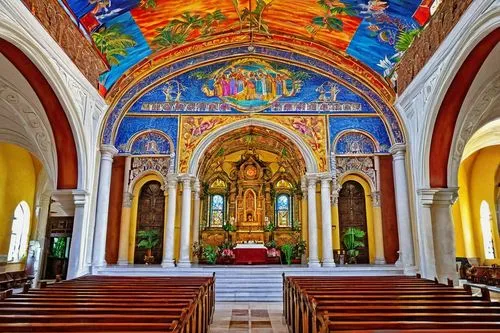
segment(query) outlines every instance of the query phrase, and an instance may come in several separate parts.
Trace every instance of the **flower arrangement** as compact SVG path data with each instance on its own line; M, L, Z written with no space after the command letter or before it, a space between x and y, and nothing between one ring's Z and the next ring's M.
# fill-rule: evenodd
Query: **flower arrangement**
M280 257L281 255L281 254L280 250L279 250L275 248L268 248L267 252L267 256L270 257Z
M269 249L276 248L277 248L277 244L275 240L271 240L265 243L265 247Z
M225 248L220 252L220 256L225 259L231 259L235 257L233 250L229 248Z

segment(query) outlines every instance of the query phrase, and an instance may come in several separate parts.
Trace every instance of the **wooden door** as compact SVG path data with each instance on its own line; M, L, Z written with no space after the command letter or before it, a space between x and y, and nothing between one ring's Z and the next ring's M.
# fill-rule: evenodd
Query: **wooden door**
M155 257L154 264L160 264L162 260L163 244L164 217L165 199L164 192L161 188L160 182L156 181L149 181L141 188L138 205L137 223L136 232L152 229L157 230L160 237L160 242L156 247L152 249L152 255ZM145 249L138 248L137 245L140 242L136 236L136 242L134 258L134 264L144 264L144 257L146 253Z
M367 224L365 200L365 193L362 185L354 181L346 181L343 185L339 195L338 203L341 243L341 248L345 247L342 241L342 237L346 229L350 227L356 227L366 232L363 241L365 247L359 249L360 253L357 260L358 263L367 264L369 263L369 252L368 245Z

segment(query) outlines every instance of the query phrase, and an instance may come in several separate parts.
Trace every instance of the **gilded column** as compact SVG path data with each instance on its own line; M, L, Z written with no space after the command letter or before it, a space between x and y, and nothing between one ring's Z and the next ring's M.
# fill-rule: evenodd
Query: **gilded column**
M374 158L374 166L376 173L376 191L372 192L372 205L374 220L375 247L375 264L386 264L385 258L384 247L384 241L383 224L381 207L380 184L380 161L379 156L375 155Z
M128 259L129 251L130 223L131 208L133 195L129 191L128 187L129 183L129 175L131 168L131 163L132 157L128 155L125 160L123 187L122 211L121 215L120 232L119 246L118 265L128 265L129 261Z

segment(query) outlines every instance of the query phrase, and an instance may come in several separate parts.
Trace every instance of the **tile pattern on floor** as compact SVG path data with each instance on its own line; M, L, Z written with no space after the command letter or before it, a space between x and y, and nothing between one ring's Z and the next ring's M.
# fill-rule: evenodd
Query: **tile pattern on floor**
M224 332L239 333L287 333L288 331L282 315L282 303L275 302L271 303L253 302L249 303L243 302L217 302L215 308L214 320L210 327L210 333L220 333Z

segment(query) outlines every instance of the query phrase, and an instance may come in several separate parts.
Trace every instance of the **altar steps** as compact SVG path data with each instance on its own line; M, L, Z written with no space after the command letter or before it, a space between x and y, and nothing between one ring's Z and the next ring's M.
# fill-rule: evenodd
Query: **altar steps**
M125 276L208 276L216 273L216 301L221 302L282 302L282 274L298 276L374 276L403 275L403 269L390 265L348 265L330 268L310 268L304 265L294 265L290 266L272 265L241 266L233 265L224 266L194 265L189 268L163 268L158 265L128 265L122 266L115 265L97 269L93 274L100 275Z

